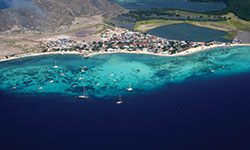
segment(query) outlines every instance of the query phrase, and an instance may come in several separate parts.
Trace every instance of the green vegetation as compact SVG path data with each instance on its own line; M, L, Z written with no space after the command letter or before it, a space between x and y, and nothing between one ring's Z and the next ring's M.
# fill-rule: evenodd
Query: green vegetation
M12 40L2 39L6 45L10 48L16 48L21 50L24 51L19 54L26 53L36 51L45 49L47 47L39 45L32 47L31 47L27 44L23 44L22 41L16 40Z
M249 31L250 31L250 22L245 22L247 21L240 20L236 18L233 18L228 22L237 28L238 30Z
M102 29L99 30L94 33L90 34L92 35L95 35L101 33L107 29L107 27L108 26L104 25L103 24Z
M222 30L229 33L224 37L228 39L233 39L237 34L239 30L244 31L250 31L250 21L246 21L250 19L250 0L191 0L189 1L210 2L217 2L222 1L226 3L227 7L224 9L216 11L204 12L196 12L170 8L159 9L145 10L129 11L131 12L125 16L136 19L136 24L134 30L138 31L145 32L149 30L160 26L179 23L187 23L192 24L197 26L206 27L213 29ZM174 20L172 19L174 16Z
M36 47L39 49L46 49L46 46L43 45L41 46Z
M152 29L158 27L165 25L175 24L179 23L183 23L185 21L169 20L159 20L155 19L157 20L151 20L137 21L134 27L134 30L137 31L143 32L147 32L147 31ZM142 28L141 29L142 25L149 25L144 28Z
M102 24L96 24L92 25L80 28L72 30L65 32L65 34L68 34L80 31L86 29L94 27L98 28L100 25L104 25Z
M238 32L236 31L228 31L228 34L223 37L224 38L230 40L232 40L237 36Z
M239 18L250 21L250 0L189 0L191 1L208 2L217 2L222 1L227 4L227 7L224 9L216 11L208 12L204 12L207 14L217 14L221 15L226 14L230 12L231 12L237 15Z
M18 41L14 40L4 40L4 41L7 45L9 47L13 47L16 43Z
M135 24L134 29L135 31L146 32L149 30L162 26L167 25L181 23L187 23L198 26L203 27L205 27L213 29L220 30L228 32L228 33L224 38L232 40L236 37L239 30L244 31L250 31L250 21L247 21L240 19L232 13L229 13L220 17L227 18L227 19L219 21L204 21L184 20L172 20L156 19L144 20L140 21L136 21L136 26ZM198 16L202 14L198 13L197 13L179 10L170 10L173 12L177 13L181 15ZM204 17L216 17L214 16L204 15Z
M153 8L155 9L147 10L132 10L127 14L122 15L126 17L135 19L136 21L147 20L156 19L181 20L189 20L212 21L224 21L228 19L227 17L219 15L212 15L199 12L187 11L178 9L168 8L161 9Z

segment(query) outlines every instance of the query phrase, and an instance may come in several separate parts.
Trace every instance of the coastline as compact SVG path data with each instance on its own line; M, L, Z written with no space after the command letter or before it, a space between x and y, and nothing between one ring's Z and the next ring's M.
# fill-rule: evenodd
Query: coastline
M180 52L176 54L169 54L155 53L144 51L135 51L121 50L117 50L113 52L93 52L86 55L83 54L78 51L66 51L50 52L28 53L16 55L15 57L0 59L0 62L3 62L17 59L29 57L47 55L62 54L62 55L66 54L70 54L81 55L85 57L89 57L97 55L106 54L117 54L121 53L126 54L141 54L159 56L169 57L180 56L191 55L191 54L207 50L210 50L215 48L229 46L229 47L246 46L250 46L250 43L243 44L239 43L233 44L228 44L222 43L224 44L216 44L209 46L200 46L195 48L191 48L184 51Z

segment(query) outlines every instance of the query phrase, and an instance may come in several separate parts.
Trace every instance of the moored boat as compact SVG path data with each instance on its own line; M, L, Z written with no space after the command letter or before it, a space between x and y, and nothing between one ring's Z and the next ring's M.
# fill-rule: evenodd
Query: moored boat
M83 95L78 96L79 99L85 99L89 98L87 92L86 91L85 84L83 87Z
M127 88L127 91L132 91L134 89L131 87L131 83L129 83L129 88Z
M119 100L115 103L118 104L122 104L123 103L122 98L120 93L119 95Z
M55 65L53 67L54 69L58 68L57 61L55 61Z

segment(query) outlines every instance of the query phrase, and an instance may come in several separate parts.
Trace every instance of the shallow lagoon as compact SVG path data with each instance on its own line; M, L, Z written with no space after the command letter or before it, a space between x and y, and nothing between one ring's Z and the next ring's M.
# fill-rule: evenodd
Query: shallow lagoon
M175 24L163 26L150 30L147 33L158 36L164 38L178 40L200 41L208 42L209 41L215 41L213 40L224 42L230 42L230 40L224 39L223 36L227 35L227 32L223 31L200 27L185 23L181 23L179 24Z
M116 2L120 5L128 9L142 9L161 8L166 8L166 7L170 8L174 8L190 10L195 11L207 11L218 10L222 9L226 7L226 4L222 2L215 2L205 3L193 2L185 0L110 0Z
M45 95L76 96L82 94L83 85L85 85L90 96L95 97L106 98L116 96L120 93L123 95L127 95L152 92L152 91L157 90L189 80L194 80L202 78L207 78L250 72L250 47L233 47L225 50L222 48L218 48L186 56L172 57L164 57L148 55L120 54L115 54L97 55L87 59L77 55L53 55L32 57L9 61L0 63L0 86L2 90L6 92L23 94L28 95ZM126 89L130 82L135 90L130 93L126 91ZM58 62L59 68L55 69L53 67L55 59ZM81 67L88 66L85 72L81 72ZM18 86L16 90L10 89L14 86ZM39 91L38 87L43 87L43 89ZM83 76L84 80L78 80ZM53 79L54 83L48 83ZM214 73L210 71L214 69ZM76 88L72 86L76 84Z

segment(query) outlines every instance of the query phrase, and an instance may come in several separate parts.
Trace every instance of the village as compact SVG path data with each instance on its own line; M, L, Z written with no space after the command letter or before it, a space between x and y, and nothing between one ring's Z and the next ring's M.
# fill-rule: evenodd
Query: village
M88 41L84 40L80 41L72 40L71 37L63 37L44 39L40 41L40 46L45 47L39 51L26 53L7 56L1 59L1 61L25 57L41 55L50 54L62 54L66 53L71 54L79 54L87 57L92 55L108 53L133 53L148 54L164 56L172 56L182 54L182 53L189 54L191 49L196 49L203 50L212 46L217 47L215 46L225 45L225 43L215 41L209 42L197 42L174 40L170 40L158 37L153 35L130 31L128 30L121 30L120 32L108 31L100 34L101 40L92 41Z
M172 55L195 47L204 46L209 46L214 44L218 44L218 42L208 42L210 43L200 42L181 41L175 40L169 40L162 38L157 37L152 35L135 32L128 31L121 33L103 33L100 35L102 39L101 41L91 41L93 42L83 41L77 42L72 40L68 38L48 39L44 40L43 43L46 47L42 52L70 51L78 51L83 54L86 55L93 53L103 52L122 52L126 51L131 52L140 52L140 51L158 54Z

